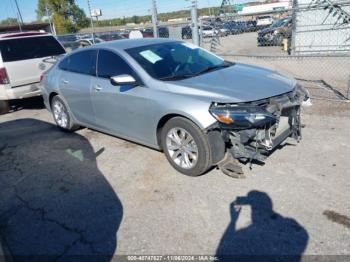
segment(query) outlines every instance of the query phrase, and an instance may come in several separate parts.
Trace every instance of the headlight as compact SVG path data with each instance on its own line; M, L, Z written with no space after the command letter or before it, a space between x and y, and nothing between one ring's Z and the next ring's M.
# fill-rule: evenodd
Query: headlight
M277 118L263 108L259 106L247 105L216 105L215 103L210 107L209 111L216 120L223 124L232 128L242 129L247 128L255 128L274 124Z

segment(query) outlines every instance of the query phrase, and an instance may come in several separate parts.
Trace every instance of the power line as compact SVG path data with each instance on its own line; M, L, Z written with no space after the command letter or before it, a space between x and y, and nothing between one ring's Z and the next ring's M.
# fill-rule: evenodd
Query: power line
M21 24L25 24L23 22L23 20L20 9L19 8L17 0L14 0L18 13L19 19L20 17Z

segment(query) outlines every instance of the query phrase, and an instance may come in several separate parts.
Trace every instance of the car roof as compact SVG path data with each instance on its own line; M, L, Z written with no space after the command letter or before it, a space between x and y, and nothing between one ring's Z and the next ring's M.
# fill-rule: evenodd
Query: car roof
M27 32L18 32L10 33L0 34L0 41L1 39L18 38L24 37L39 36L43 36L52 35L45 32L31 31Z
M160 38L143 38L139 39L125 39L108 42L105 42L94 45L89 48L101 48L103 47L111 49L122 50L149 45L156 44L166 43L175 42L180 42L177 40L168 39Z

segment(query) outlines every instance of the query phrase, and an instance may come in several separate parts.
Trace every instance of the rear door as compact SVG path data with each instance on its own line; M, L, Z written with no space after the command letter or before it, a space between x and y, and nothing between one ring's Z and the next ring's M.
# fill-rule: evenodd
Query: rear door
M0 40L0 50L4 65L7 71L11 86L13 87L37 83L40 81L40 75L52 66L52 62L46 62L45 59L51 56L56 56L66 53L63 48L53 36L49 36L34 36L20 38L4 39Z
M96 73L96 61L97 51L93 49L88 50L83 50L69 56L62 60L58 66L61 70L59 82L60 91L74 116L80 123L88 125L95 125L95 117L90 97L91 87L91 79Z

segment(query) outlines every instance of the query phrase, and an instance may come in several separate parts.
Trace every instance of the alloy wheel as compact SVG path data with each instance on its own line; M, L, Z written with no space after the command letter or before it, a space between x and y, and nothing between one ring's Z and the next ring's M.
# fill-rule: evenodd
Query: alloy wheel
M66 110L65 107L61 101L57 100L55 100L53 104L53 113L56 121L59 126L63 128L67 128L68 124L68 115Z
M166 137L166 144L167 150L170 156L174 163L180 167L185 169L189 169L193 168L196 164L198 159L198 148L196 143L191 134L182 128L176 127L169 130Z

